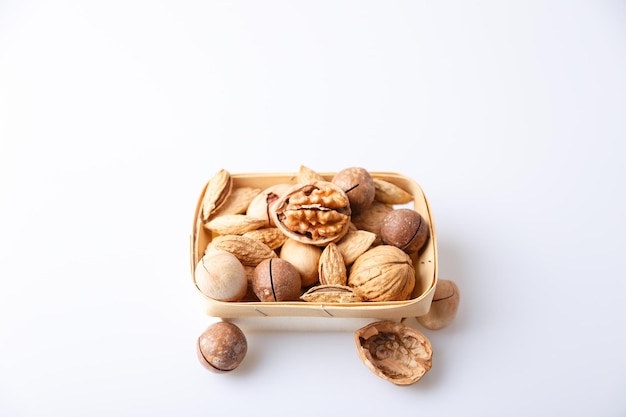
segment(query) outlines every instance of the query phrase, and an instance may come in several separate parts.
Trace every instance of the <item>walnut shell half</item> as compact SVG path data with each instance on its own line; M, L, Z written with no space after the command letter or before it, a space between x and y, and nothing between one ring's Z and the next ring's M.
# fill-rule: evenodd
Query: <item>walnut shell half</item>
M409 385L419 381L432 367L432 349L430 341L420 331L398 322L386 321L380 321L368 324L355 332L354 336L358 354L362 361L373 373L382 378L397 385Z

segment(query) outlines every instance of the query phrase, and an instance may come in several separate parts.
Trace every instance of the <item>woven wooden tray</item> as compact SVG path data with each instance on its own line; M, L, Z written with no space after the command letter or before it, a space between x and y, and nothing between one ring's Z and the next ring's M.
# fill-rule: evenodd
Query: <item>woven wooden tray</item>
M405 206L418 211L428 223L430 230L430 237L418 254L412 256L417 278L415 287L411 299L404 301L347 303L314 303L301 301L281 302L225 302L212 299L206 296L196 287L202 308L207 315L227 319L231 318L264 317L317 317L389 319L393 320L424 315L429 311L437 280L437 255L436 234L430 206L421 188L415 181L400 174L389 172L370 172L372 177L383 179L399 186L413 195L413 203ZM195 212L190 242L191 262L191 276L194 281L195 269L207 246L215 236L205 228L199 220L201 205L206 189L206 184L199 197ZM234 187L251 187L263 189L278 183L295 183L296 173L250 173L246 174L231 174ZM336 173L318 173L329 181Z

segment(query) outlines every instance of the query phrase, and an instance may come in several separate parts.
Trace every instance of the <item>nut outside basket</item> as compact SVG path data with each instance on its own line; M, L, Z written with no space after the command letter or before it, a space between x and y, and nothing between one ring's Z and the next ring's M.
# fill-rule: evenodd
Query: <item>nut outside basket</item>
M201 206L206 188L206 184L201 193L196 207L190 241L191 265L191 276L203 310L207 315L224 319L256 317L321 317L400 320L404 318L421 316L429 312L437 281L437 250L435 229L430 206L421 188L416 182L401 174L389 172L370 172L372 177L383 179L400 187L412 194L413 202L403 206L417 210L428 223L430 230L430 236L422 249L412 257L417 279L415 288L410 300L400 301L346 303L320 303L299 301L279 302L265 302L253 301L227 302L215 300L202 294L195 284L195 268L214 236L211 232L204 228L201 219ZM245 173L231 175L234 187L251 187L263 189L278 183L296 183L296 173ZM318 173L330 181L336 173Z

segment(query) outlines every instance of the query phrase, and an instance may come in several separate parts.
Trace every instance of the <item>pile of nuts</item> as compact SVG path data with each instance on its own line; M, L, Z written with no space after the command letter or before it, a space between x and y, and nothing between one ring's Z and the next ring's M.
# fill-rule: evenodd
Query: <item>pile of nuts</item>
M423 217L416 210L393 207L411 202L413 196L393 183L372 177L365 168L351 167L340 171L329 181L308 167L301 166L294 184L275 184L263 190L250 187L233 187L229 172L222 169L209 180L202 203L202 224L213 236L195 270L195 281L202 294L219 301L253 301L272 302L295 301L337 303L380 301L402 301L410 298L416 284L416 273L410 255L419 251L429 238L429 228Z
M199 220L212 237L195 269L194 277L197 288L210 299L227 302L282 302L293 301L327 303L359 303L409 300L416 286L416 272L411 258L424 247L430 235L428 223L416 210L396 207L413 201L412 194L392 183L372 176L365 168L351 167L338 171L330 181L308 167L300 166L294 183L277 183L265 189L249 187L234 187L229 171L221 169L208 181L200 209ZM418 331L396 322L378 322L359 330L355 335L359 354L368 367L380 376L400 385L416 382L430 367L430 342ZM245 356L246 340L231 324L218 328L210 327L198 340L199 356L207 368L223 372L235 369ZM443 328L451 322L458 306L458 289L453 282L440 280L436 290L431 310L428 315L418 318L419 323L430 329ZM227 352L219 342L225 329L230 340L237 335L238 355L231 355L228 365L216 365L216 351ZM386 350L386 346L406 353L400 362L404 364L390 373L381 371L380 363L389 366L389 360L377 361L375 355ZM397 341L410 341L409 346L399 345Z

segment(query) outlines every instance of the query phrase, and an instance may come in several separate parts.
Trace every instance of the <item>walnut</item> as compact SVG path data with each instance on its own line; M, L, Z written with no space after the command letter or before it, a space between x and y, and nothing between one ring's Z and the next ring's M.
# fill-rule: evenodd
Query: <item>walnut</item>
M432 367L432 346L427 337L419 331L401 323L388 321L378 321L370 324L356 331L354 337L358 354L363 362L372 372L380 377L397 385L410 385L420 380Z
M402 301L409 298L416 284L415 270L409 255L397 247L389 245L379 245L367 251L357 258L351 268L348 278L348 286L352 287L355 293L366 301Z
M312 244L321 246L341 239L349 230L351 210L348 198L341 188L327 181L313 181L308 183L298 184L288 189L272 208L272 217L275 224L280 229L289 237L303 243Z

